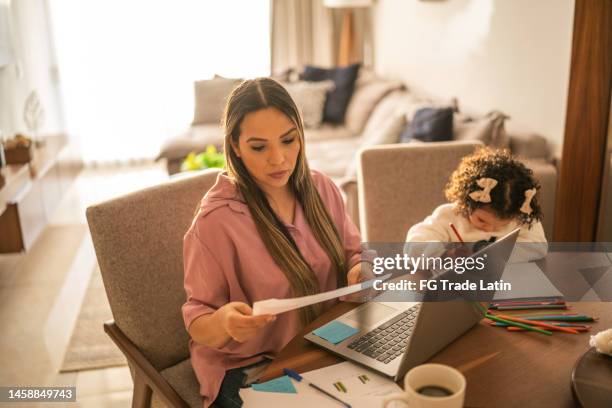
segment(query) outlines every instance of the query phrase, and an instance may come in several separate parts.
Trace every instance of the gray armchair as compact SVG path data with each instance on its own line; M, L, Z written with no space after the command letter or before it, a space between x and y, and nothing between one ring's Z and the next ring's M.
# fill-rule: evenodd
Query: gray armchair
M114 320L106 323L103 328L127 357L134 383L132 407L168 406L173 407L202 407L202 399L199 393L199 385L190 363L188 345L189 337L182 320L181 307L184 302L182 245L184 232L188 229L200 200L215 182L219 170L208 170L184 177L95 205L87 208L87 218L95 250Z
M448 179L463 157L473 152L481 144L477 142L454 142L447 142L420 144L402 144L378 146L366 149L360 152L357 179L358 189L359 215L362 240L372 242L404 242L409 228L422 220L438 206L446 202L443 191Z

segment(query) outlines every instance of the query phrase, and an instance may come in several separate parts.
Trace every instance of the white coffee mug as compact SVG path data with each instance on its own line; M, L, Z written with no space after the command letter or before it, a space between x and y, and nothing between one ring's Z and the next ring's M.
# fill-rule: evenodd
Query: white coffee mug
M409 408L462 408L465 396L466 382L465 377L457 370L449 366L438 364L425 364L413 368L404 376L404 392L390 395L385 398L382 406L386 408L391 401L401 401L407 404ZM451 394L442 396L433 396L424 394L424 388L431 390L442 388Z

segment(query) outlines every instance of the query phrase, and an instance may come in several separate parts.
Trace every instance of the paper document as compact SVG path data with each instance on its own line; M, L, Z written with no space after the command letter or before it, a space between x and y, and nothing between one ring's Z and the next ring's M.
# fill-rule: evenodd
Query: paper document
M385 396L402 391L401 388L391 380L363 367L351 362L344 362L339 364L301 374L304 378L335 396L348 403L354 408L367 407L380 407ZM303 407L332 408L342 407L338 402L308 386L305 381L298 382L291 378L298 394L259 392L250 388L240 389L240 396L243 401L245 408L254 407L285 407L299 408Z
M342 296L346 296L359 291L371 288L375 281L383 281L389 278L391 274L382 276L360 283L319 294L287 299L269 299L262 301L255 302L253 305L253 315L273 314L275 315L314 304L337 298Z
M501 279L505 282L512 284L512 290L508 292L497 292L494 298L496 300L542 297L563 297L563 295L550 281L536 263L531 262L518 263L508 264L505 268Z

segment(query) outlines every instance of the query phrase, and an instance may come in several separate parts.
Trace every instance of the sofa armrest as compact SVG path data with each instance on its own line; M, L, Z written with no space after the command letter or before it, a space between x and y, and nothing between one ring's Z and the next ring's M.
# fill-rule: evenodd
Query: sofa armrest
M345 178L339 182L340 189L341 189L345 196L346 209L349 216L359 230L359 220L358 189L357 182L355 178Z
M547 141L543 136L533 133L517 133L509 135L509 145L510 149L514 155L527 159L535 159L550 160L551 153L550 151L550 147Z
M132 407L150 407L151 391L157 393L162 401L169 407L184 408L189 408L189 405L183 400L154 367L134 344L113 321L104 322L104 330L126 357L133 371L134 389L134 393Z

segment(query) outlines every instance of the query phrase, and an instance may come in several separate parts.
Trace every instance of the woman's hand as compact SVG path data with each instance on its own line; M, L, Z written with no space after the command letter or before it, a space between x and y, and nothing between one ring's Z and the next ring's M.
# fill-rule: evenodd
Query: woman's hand
M348 286L356 284L375 278L375 276L371 269L371 264L365 262L361 262L352 267L347 274L347 282ZM376 293L376 291L370 288L340 298L341 301L356 302L365 302L371 299Z
M229 337L240 343L242 343L254 337L261 328L277 319L275 315L267 315L253 316L251 307L245 303L239 302L230 302L217 310L219 321L223 329Z

